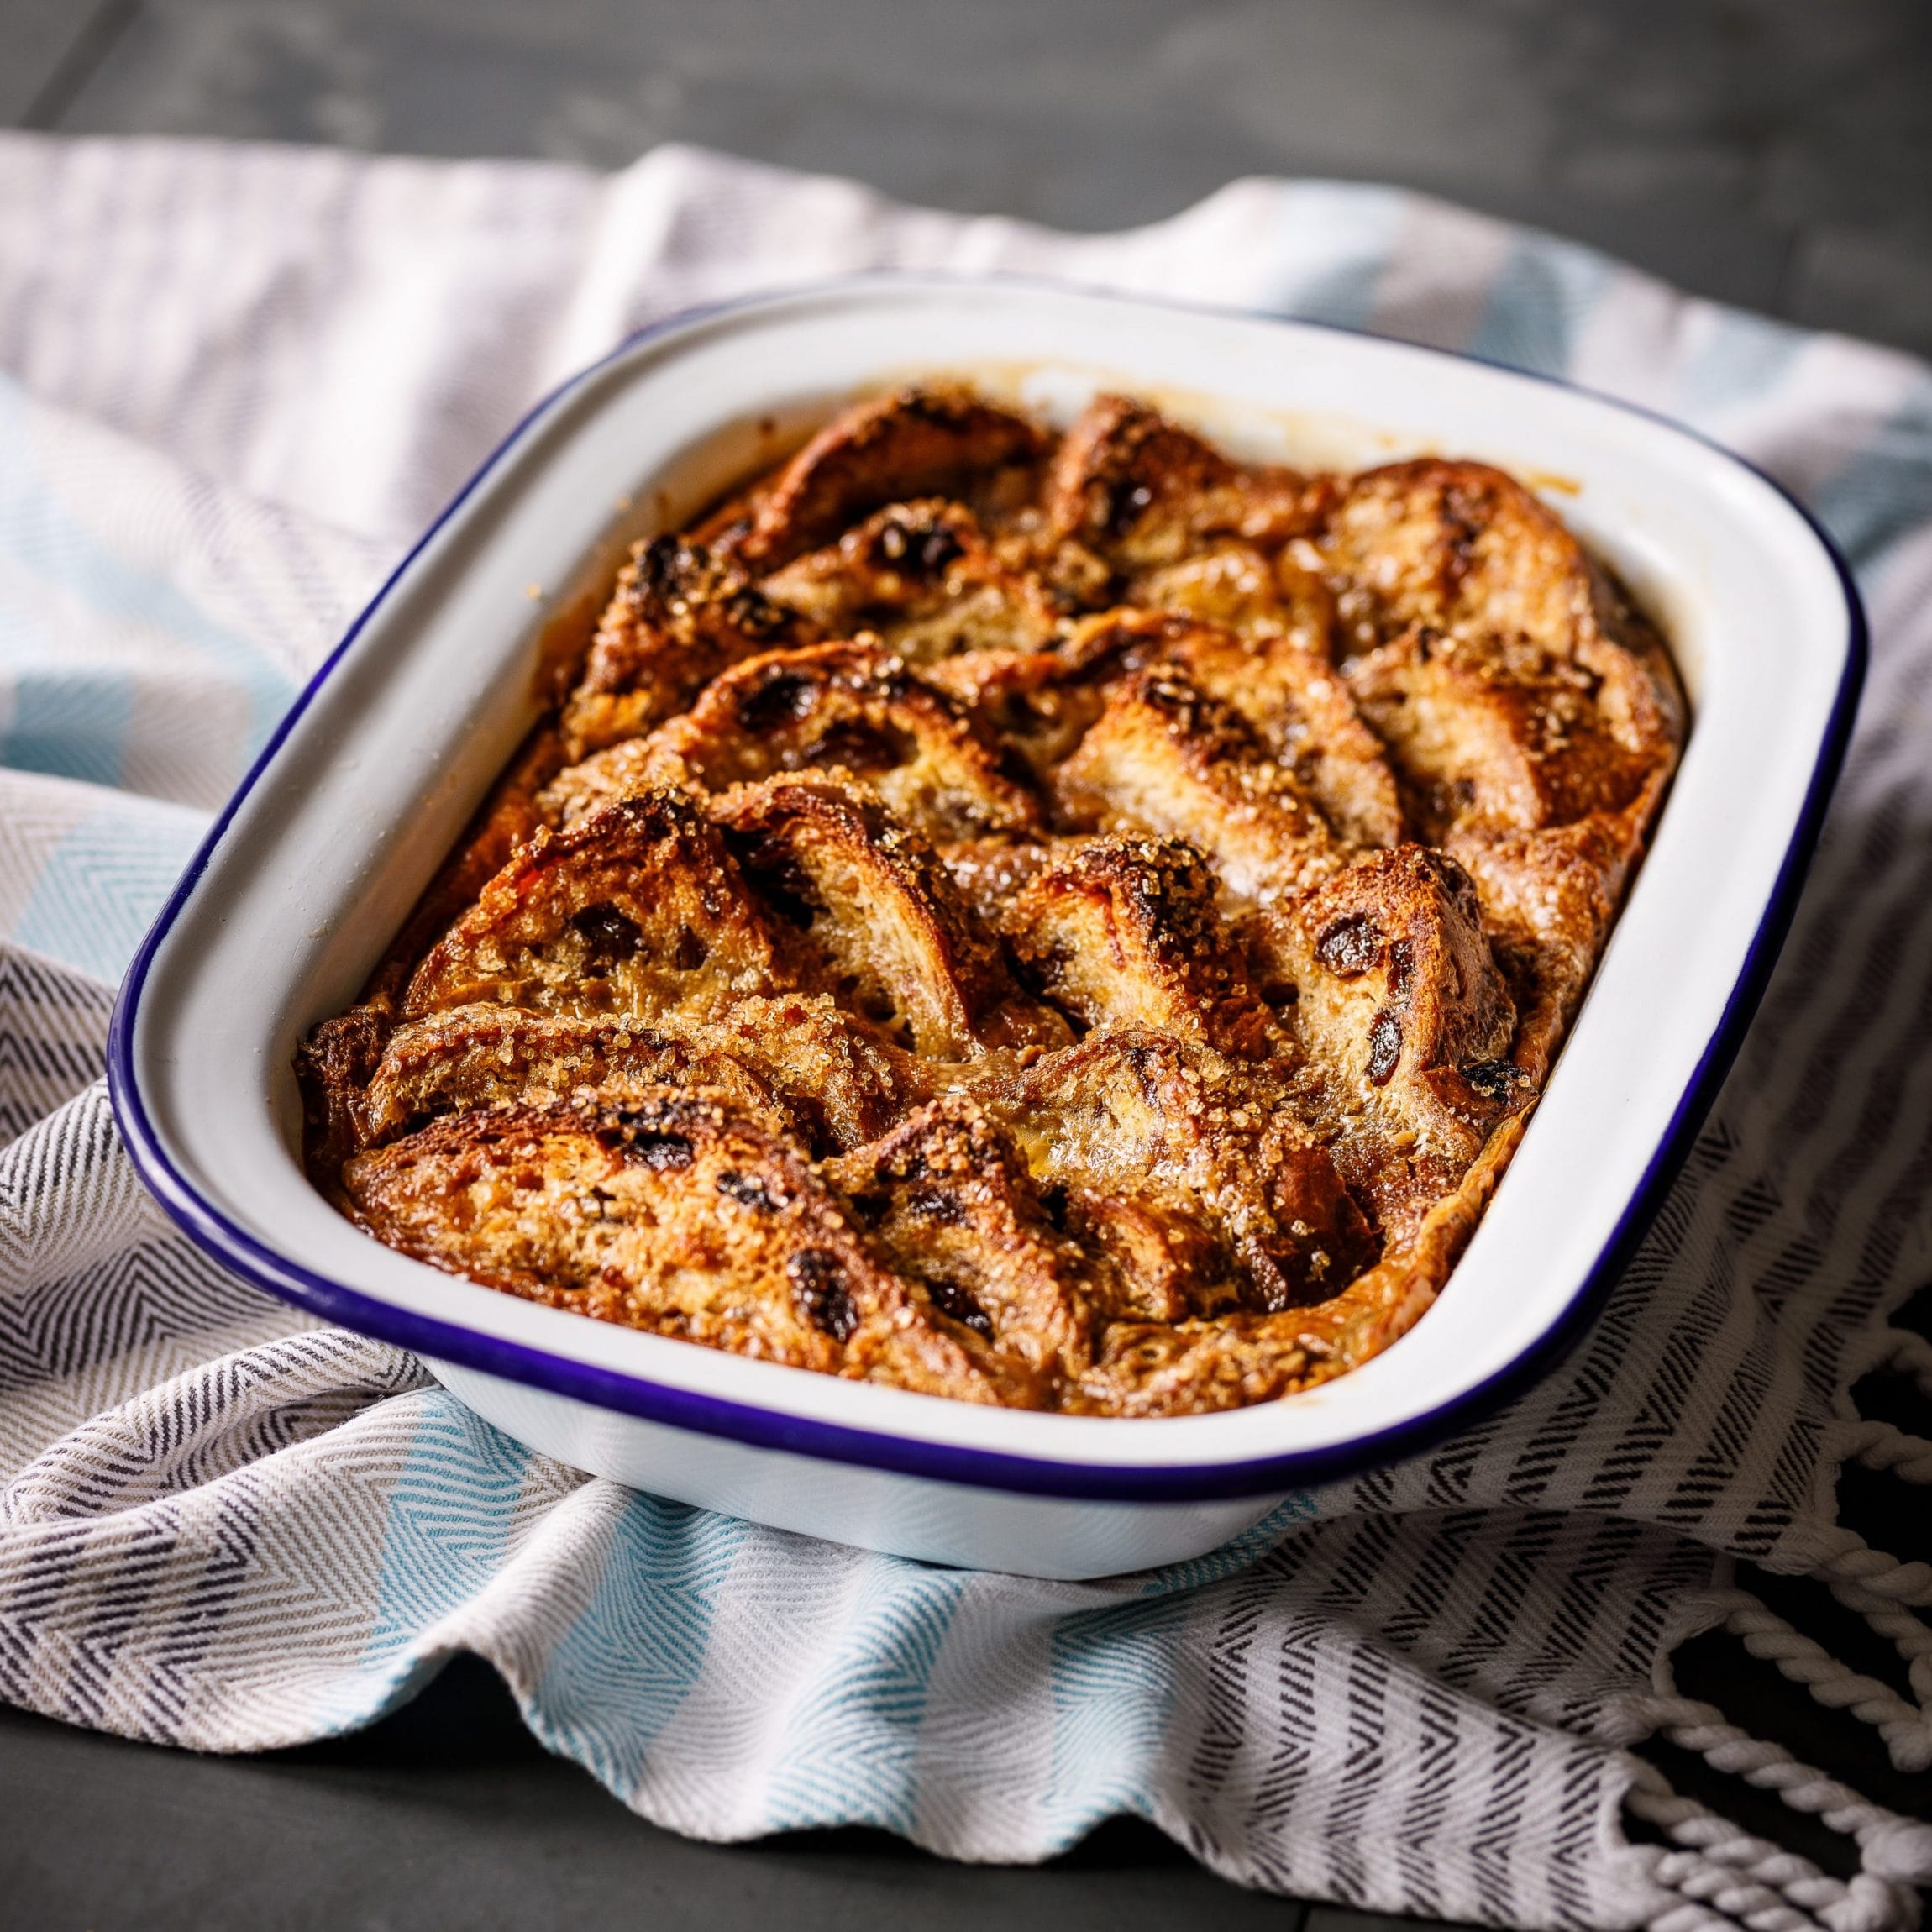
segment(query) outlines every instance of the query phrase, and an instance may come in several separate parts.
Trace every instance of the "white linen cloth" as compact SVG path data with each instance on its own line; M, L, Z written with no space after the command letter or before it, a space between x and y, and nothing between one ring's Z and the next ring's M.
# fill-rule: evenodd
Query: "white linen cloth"
M329 151L0 135L0 1693L71 1721L200 1750L256 1750L367 1724L464 1648L502 1671L536 1732L650 1819L715 1840L822 1823L874 1822L964 1859L1037 1860L1116 1811L1144 1814L1231 1877L1302 1895L1499 1925L1882 1932L1916 1921L1912 1884L1932 1881L1932 1827L1892 1816L1673 1691L1669 1656L1687 1635L1724 1624L1877 1731L1901 1768L1932 1764L1932 1567L1869 1547L1835 1520L1834 1478L1846 1459L1932 1481L1932 1444L1856 1415L1850 1385L1885 1362L1932 1386L1932 1349L1886 1320L1932 1268L1932 373L1911 359L1693 302L1589 252L1394 191L1315 183L1239 182L1172 221L1084 238L896 207L862 190L669 147L610 178L549 165L370 160ZM286 700L411 538L538 394L641 323L698 301L884 265L1043 276L1344 323L1546 370L1678 417L1751 457L1810 503L1856 562L1875 622L1863 721L1792 940L1749 1041L1682 1179L1590 1338L1538 1389L1433 1454L1297 1498L1257 1534L1179 1571L1078 1586L945 1571L763 1530L623 1491L525 1452L466 1413L396 1350L316 1326L223 1273L171 1227L131 1173L96 1078L110 986L207 822ZM1846 1883L1676 1795L1630 1748L1661 1734L1847 1833L1862 1866ZM1735 1585L1735 1558L1821 1579L1898 1651L1900 1683L1858 1677Z

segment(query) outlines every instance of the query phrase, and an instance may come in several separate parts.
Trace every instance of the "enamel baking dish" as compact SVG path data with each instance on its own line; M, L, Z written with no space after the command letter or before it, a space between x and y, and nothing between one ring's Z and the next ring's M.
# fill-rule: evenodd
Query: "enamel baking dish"
M1413 1450L1478 1415L1547 1368L1606 1292L1687 1147L1774 958L1841 753L1863 665L1862 616L1845 571L1807 517L1759 474L1675 427L1570 388L1443 354L1323 328L1023 285L881 278L763 299L673 321L633 340L538 407L428 533L305 691L191 866L127 977L111 1042L113 1098L134 1159L170 1214L230 1268L313 1313L415 1350L458 1397L524 1443L627 1484L760 1521L928 1560L1066 1578L1103 1574L1198 1555L1244 1530L1299 1488ZM1510 1170L1441 1299L1410 1335L1354 1373L1285 1400L1215 1416L1131 1420L1000 1410L823 1377L600 1323L454 1279L381 1247L329 1208L302 1174L292 1050L312 1022L346 1005L534 717L539 666L606 587L626 542L678 522L855 395L916 374L956 372L1064 422L1098 386L1139 392L1246 456L1354 467L1432 451L1493 460L1543 491L1662 622L1693 699L1694 722L1680 773L1586 1003Z

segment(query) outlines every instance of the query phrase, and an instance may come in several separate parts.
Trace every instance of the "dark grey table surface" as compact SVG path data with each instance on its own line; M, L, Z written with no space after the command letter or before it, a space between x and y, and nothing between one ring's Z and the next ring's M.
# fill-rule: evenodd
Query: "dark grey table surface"
M288 139L437 154L534 155L613 166L667 138L859 177L909 200L1097 229L1159 218L1242 173L1390 179L1596 243L1698 292L1932 354L1932 4L1908 0L973 0L946 8L888 0L0 0L0 125ZM1247 1894L1208 1876L1147 1826L1117 1822L1042 1870L952 1866L869 1831L816 1833L734 1849L693 1845L653 1829L532 1741L488 1669L459 1661L408 1708L360 1737L265 1757L218 1761L158 1751L0 1710L0 1927L79 1932L601 1926L949 1927L994 1919L1062 1929L1265 1924L1280 1932L1374 1932L1371 1916ZM1678 1653L1678 1681L1902 1810L1932 1816L1932 1779L1893 1774L1868 1735L1716 1635ZM1844 1872L1843 1846L1758 1795L1659 1750L1673 1780ZM1898 1660L1814 1586L1746 1578L1855 1665L1898 1682ZM1846 1517L1900 1556L1932 1556L1932 1539L1885 1478L1859 1479L1841 1498ZM1860 1390L1865 1412L1924 1422L1906 1391L1877 1378Z

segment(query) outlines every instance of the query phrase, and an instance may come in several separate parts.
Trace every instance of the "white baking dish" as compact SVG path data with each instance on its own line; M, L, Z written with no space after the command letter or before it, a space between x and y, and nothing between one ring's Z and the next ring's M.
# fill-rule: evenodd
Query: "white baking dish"
M1696 1129L1774 957L1846 736L1863 663L1862 617L1845 571L1805 516L1760 475L1677 428L1572 389L1436 353L1316 328L1016 284L878 279L757 301L669 323L633 341L537 408L428 533L305 692L190 869L127 978L111 1046L113 1095L134 1158L171 1214L236 1270L319 1315L408 1346L475 1409L533 1446L639 1487L783 1526L933 1560L1064 1577L1105 1573L1205 1552L1311 1481L1359 1468L1436 1438L1545 1370L1614 1278ZM533 716L533 673L560 612L606 581L622 541L671 522L854 393L917 371L961 371L1064 417L1100 385L1148 394L1242 453L1352 466L1430 450L1490 459L1544 490L1663 621L1693 696L1696 722L1672 798L1574 1032L1499 1194L1440 1301L1414 1332L1357 1372L1317 1391L1228 1415L1136 1421L1006 1412L821 1377L594 1322L454 1279L377 1245L328 1207L302 1173L291 1051L309 1025L346 1004Z

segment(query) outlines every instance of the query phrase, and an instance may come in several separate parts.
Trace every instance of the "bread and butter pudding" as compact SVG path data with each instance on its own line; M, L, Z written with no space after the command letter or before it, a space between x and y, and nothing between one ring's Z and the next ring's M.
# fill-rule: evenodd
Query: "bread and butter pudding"
M1198 1414L1289 1395L1356 1367L1414 1325L1440 1289L1507 1162L1585 989L1677 760L1683 704L1659 635L1541 499L1493 467L1429 458L1348 475L1240 465L1142 402L1105 396L1058 435L962 386L939 384L868 400L691 528L634 548L587 652L351 1011L317 1026L299 1054L312 1176L377 1239L450 1273L557 1307L779 1362L985 1403L1112 1416Z

